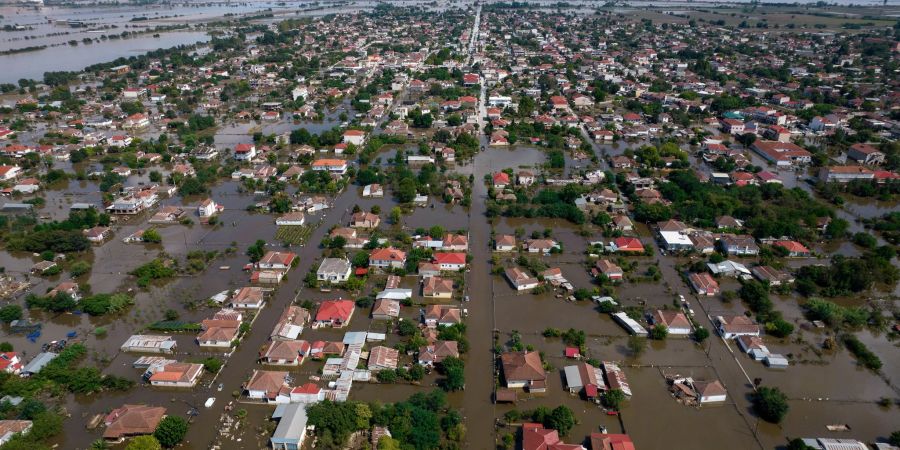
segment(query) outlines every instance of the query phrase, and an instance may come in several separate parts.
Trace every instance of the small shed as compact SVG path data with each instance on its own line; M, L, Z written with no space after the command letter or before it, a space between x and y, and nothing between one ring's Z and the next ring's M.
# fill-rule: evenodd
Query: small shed
M497 390L495 394L495 403L515 403L517 400L517 394L515 390L503 388Z

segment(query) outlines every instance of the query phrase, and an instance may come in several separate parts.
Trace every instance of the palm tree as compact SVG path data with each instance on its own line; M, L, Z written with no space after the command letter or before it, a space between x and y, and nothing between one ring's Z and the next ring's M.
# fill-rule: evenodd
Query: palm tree
M109 446L107 442L106 441L102 439L98 439L91 444L89 448L91 450L108 450Z

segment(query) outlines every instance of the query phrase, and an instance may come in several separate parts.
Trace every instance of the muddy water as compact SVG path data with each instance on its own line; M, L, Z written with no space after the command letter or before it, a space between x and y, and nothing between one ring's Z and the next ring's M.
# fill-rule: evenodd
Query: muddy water
M490 149L477 155L474 162L457 168L457 172L475 175L472 209L436 203L434 208L417 208L402 220L406 229L439 224L449 229L469 229L473 259L472 270L466 274L469 316L467 322L471 349L466 358L466 391L449 396L452 404L467 418L467 448L488 448L495 438L513 430L495 429L493 423L512 407L492 405L494 359L492 329L505 341L513 329L520 331L524 342L543 352L554 369L549 373L549 393L522 401L518 409L565 404L575 411L579 423L566 440L574 443L603 426L614 432L629 432L640 447L657 448L678 439L687 448L714 449L720 441L736 442L734 448L771 448L784 442L785 436L826 435L822 424L847 422L854 428L854 437L873 439L895 424L896 410L884 410L873 403L883 396L892 396L892 388L876 376L855 367L855 360L843 350L816 359L804 345L765 338L774 351L817 360L778 373L731 351L715 337L702 346L677 338L651 345L637 358L629 353L625 331L588 303L569 303L548 294L516 294L503 278L490 275L490 225L483 215L487 189L481 181L484 175L502 168L539 165L546 157L540 149L517 149ZM37 344L26 344L23 337L3 337L33 355L41 341L60 338L75 329L97 355L90 355L108 373L137 378L140 373L130 367L136 356L116 352L124 339L173 308L186 320L200 320L214 312L209 307L188 308L185 304L247 283L247 274L241 271L246 247L260 237L274 243L275 228L272 215L246 213L245 208L256 200L252 195L238 193L238 183L226 180L215 187L209 196L225 206L220 227L171 225L158 227L164 238L161 246L125 245L120 239L147 225L145 216L117 226L115 239L94 250L95 273L88 279L96 292L108 292L130 283L126 272L164 251L177 258L194 249L224 250L236 242L238 253L219 257L206 272L137 293L136 304L126 316L98 318L70 315L33 317L45 322L45 334ZM215 407L201 410L189 432L187 449L208 448L215 438L219 415L255 367L257 354L284 307L294 301L357 297L357 293L312 291L302 288L302 277L321 260L318 244L331 225L345 223L354 204L367 210L378 204L384 215L395 205L391 199L362 199L354 186L335 198L335 208L309 218L319 224L307 245L294 248L301 260L260 313L248 338L244 340L213 384L224 383L222 392L202 387L187 391L138 388L128 393L68 399L66 406L74 415L57 441L69 448L85 448L100 432L84 430L84 419L130 401L168 406L170 414L182 415L211 396L217 399ZM621 361L635 395L625 404L621 424L594 406L564 392L560 369L565 366L560 339L544 339L539 333L546 327L583 329L588 335L587 349L591 357ZM648 309L668 306L676 293L687 295L702 325L712 328L706 314L743 313L741 302L724 303L718 298L695 300L681 281L674 266L687 263L687 259L657 256L629 258L638 261L637 274L656 264L663 272L663 281L626 283L615 288L615 297L625 306L646 305ZM499 234L523 228L526 235L549 228L565 250L561 255L543 258L550 267L559 267L576 287L592 287L582 251L587 241L601 237L599 231L587 226L588 236L582 236L579 228L558 220L500 219L492 225ZM677 404L667 392L662 373L673 373L721 380L730 393L725 405L697 410ZM756 423L747 396L753 390L747 378L761 377L764 384L780 386L792 399L792 412L782 428ZM223 448L261 448L269 437L271 406L238 404L249 412L242 434ZM437 375L431 374L419 386L355 384L351 399L388 402L406 399L410 394L433 388ZM369 320L367 309L359 309L346 330L305 330L302 338L339 340L345 331L384 330L384 324ZM94 182L70 182L73 198L48 192L48 210L65 210L70 202L98 198ZM895 368L896 348L882 336L861 334L861 338L886 361L886 373ZM179 359L196 360L205 357L190 335L178 335ZM0 254L6 270L27 271L34 261L31 255L10 255ZM305 382L322 368L322 363L309 361L291 370L297 383ZM776 305L790 321L802 318L795 298L776 299ZM823 339L819 332L799 331L805 341L814 343ZM106 325L109 334L103 339L90 336L91 329ZM190 207L201 199L175 199L162 202ZM60 280L47 280L32 289L40 293ZM739 286L735 280L722 280L723 289L733 290ZM403 317L415 320L415 308L404 308ZM832 399L814 404L802 399L819 397ZM644 243L651 243L647 229L640 229ZM392 334L385 345L392 345L399 339ZM401 357L403 365L413 362L410 356ZM663 420L668 433L658 433ZM201 386L213 382L207 374ZM415 286L414 276L403 281ZM512 264L505 255L503 265Z

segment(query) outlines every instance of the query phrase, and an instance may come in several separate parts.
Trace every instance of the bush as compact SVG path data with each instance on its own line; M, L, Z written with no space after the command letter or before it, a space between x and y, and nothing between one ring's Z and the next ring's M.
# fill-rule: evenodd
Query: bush
M155 243L157 244L162 242L162 238L159 232L155 228L150 228L145 231L142 236L142 241L148 243Z
M395 383L397 379L397 371L389 369L385 369L377 372L376 377L380 383Z
M844 307L830 301L816 298L810 298L804 306L809 319L814 320L820 320L833 327L837 327L845 323L852 328L864 326L869 316L865 309L858 307Z
M21 306L12 304L1 307L0 310L0 321L7 323L23 318L23 312Z
M865 345L854 336L848 334L843 337L843 342L850 352L854 354L860 364L869 369L875 371L879 370L882 366L882 362L879 357L869 350Z
M42 309L53 312L58 312L71 311L77 304L71 296L63 292L59 292L55 296L51 297L50 296L40 297L33 294L26 295L26 307Z
M794 325L787 321L781 318L777 318L770 322L766 323L766 329L767 333L775 337L784 338L788 336L792 333L794 329Z
M176 270L164 264L162 260L157 258L133 270L131 274L138 277L138 285L145 288L153 280L169 278L175 275Z
M135 303L132 297L123 293L117 293L115 294L99 294L84 298L81 302L81 307L83 311L93 316L98 316L121 311Z
M76 261L71 265L69 270L70 274L74 279L90 272L92 267L91 264L85 261Z
M658 340L665 340L668 335L668 330L666 326L662 324L657 324L650 329L649 336L651 339Z
M780 391L777 387L768 387L762 386L754 393L752 398L754 410L763 420L774 423L780 423L788 412L789 408L786 395Z
M207 372L215 374L220 370L223 365L223 361L221 359L214 357L209 357L202 361L204 368Z
M201 324L197 323L178 321L159 321L149 325L147 329L154 331L181 332L198 332L202 330Z

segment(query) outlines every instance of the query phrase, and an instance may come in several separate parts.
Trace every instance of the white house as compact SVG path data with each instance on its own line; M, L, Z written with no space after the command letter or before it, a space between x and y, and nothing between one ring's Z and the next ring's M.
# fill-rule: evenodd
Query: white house
M726 401L727 396L727 392L723 385L718 380L709 382L694 381L693 386L700 404L722 402Z
M0 180L5 181L12 180L18 177L21 172L21 168L18 166L9 166L3 165L5 166L0 166Z
M305 221L305 216L303 212L294 212L283 215L276 219L276 225L281 226L300 226L304 225Z
M210 217L221 211L222 207L213 200L211 199L205 199L198 207L198 215L201 217Z
M249 161L253 159L257 155L257 150L254 144L242 143L236 145L234 152L234 159L240 161Z
M317 280L332 283L339 283L346 282L350 277L352 270L352 264L345 258L324 258L317 271Z
M353 144L360 147L363 143L365 138L365 132L360 130L346 130L343 136L343 142L349 144Z

